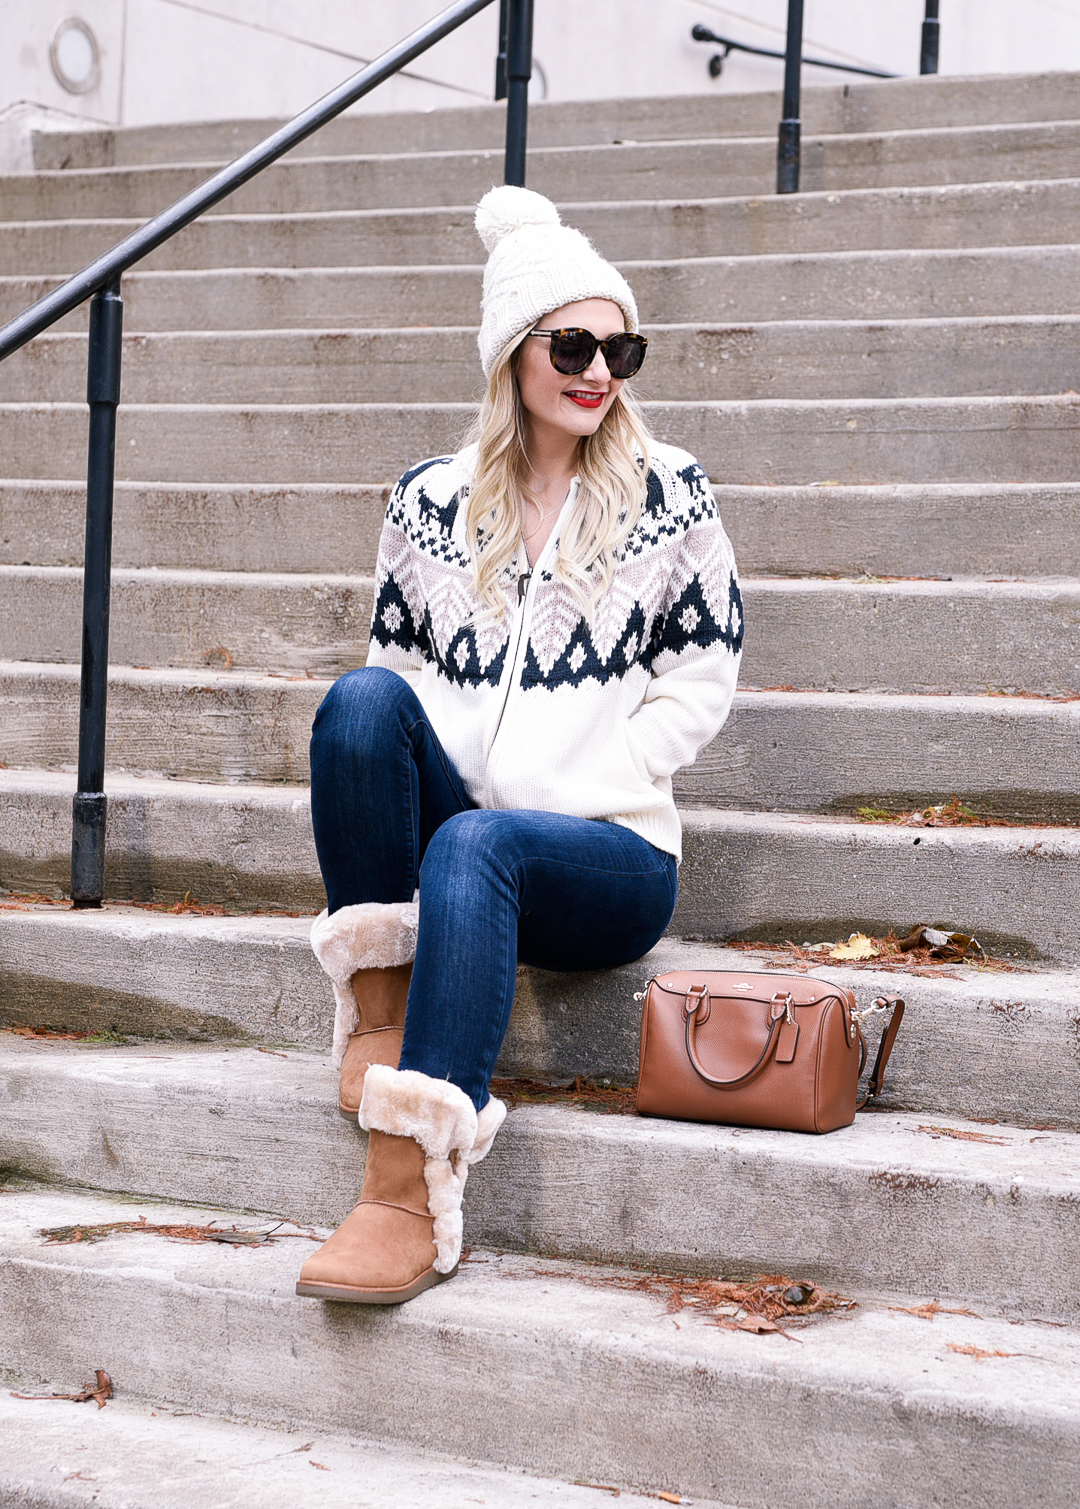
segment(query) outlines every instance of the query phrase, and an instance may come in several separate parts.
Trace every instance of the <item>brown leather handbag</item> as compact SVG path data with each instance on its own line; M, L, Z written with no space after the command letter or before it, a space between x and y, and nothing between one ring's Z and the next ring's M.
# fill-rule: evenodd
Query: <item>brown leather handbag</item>
M905 1010L898 996L879 997L869 1010L858 1012L851 991L810 975L784 975L762 972L733 973L677 970L652 979L644 994L636 1107L639 1114L755 1127L821 1133L851 1124L857 1112L880 1092L886 1066ZM891 1009L892 1015L882 1037L866 1097L858 1101L858 1082L868 1054L861 1024L866 1017Z

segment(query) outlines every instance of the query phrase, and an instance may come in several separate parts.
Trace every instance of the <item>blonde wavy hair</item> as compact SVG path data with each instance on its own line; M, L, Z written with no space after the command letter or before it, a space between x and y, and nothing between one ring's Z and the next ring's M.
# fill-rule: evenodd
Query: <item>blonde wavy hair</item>
M559 542L555 575L572 589L588 619L611 583L623 543L638 520L645 497L650 435L639 402L625 382L595 433L580 440L577 461L579 485L575 506ZM510 605L498 581L521 544L521 506L528 500L523 481L528 473L526 415L515 374L526 330L502 352L493 368L478 416L467 439L479 447L466 515L466 529L472 556L475 589L487 609L501 618Z

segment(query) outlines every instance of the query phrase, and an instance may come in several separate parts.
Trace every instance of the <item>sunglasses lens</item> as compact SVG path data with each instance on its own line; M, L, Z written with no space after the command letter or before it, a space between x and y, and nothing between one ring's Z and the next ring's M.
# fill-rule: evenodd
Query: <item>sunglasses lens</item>
M626 379L637 373L643 363L645 352L644 343L635 335L628 333L614 336L606 342L607 365L612 376L617 379Z
M598 344L595 338L589 331L582 329L574 329L553 336L550 342L552 365L563 375L573 375L584 371L590 364L595 354Z

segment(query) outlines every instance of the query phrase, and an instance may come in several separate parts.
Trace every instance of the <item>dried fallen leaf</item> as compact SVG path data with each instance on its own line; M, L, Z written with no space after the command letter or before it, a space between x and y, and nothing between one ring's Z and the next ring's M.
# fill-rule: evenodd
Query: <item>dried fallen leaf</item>
M768 1332L774 1332L780 1329L774 1322L763 1316L757 1315L748 1315L743 1319L737 1322L737 1328L755 1334L764 1334Z
M114 1391L111 1379L108 1373L101 1369L95 1370L96 1386L86 1384L80 1392L71 1394L29 1395L11 1392L11 1397L24 1400L55 1400L77 1402L87 1402L92 1399L96 1400L99 1408L103 1408L107 1400L113 1397Z
M829 957L835 959L867 959L875 957L877 952L873 940L864 934L858 933L852 933L846 943L837 944L829 952Z
M917 1131L935 1136L942 1136L957 1140L1004 1146L1009 1145L1007 1139L996 1138L985 1134L962 1129L950 1128L931 1124L918 1126Z
M311 1465L319 1470L323 1470L325 1471L330 1470L327 1466L311 1459L309 1459L310 1465Z
M889 1306L891 1312L911 1315L931 1322L937 1314L959 1315L971 1318L982 1319L979 1315L966 1308L947 1308L934 1301L919 1306L905 1307Z
M978 1360L997 1357L1004 1358L1017 1356L1022 1354L1008 1352L1001 1350L988 1350L969 1344L947 1343L947 1349L955 1353L970 1356Z

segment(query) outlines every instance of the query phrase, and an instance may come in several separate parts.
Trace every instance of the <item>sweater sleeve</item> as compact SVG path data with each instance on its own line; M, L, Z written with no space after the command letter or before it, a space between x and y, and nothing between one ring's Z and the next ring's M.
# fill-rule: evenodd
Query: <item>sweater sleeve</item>
M733 552L709 492L710 507L669 548L672 554L670 575L659 611L654 619L650 647L652 677L641 706L629 720L630 747L652 781L665 778L692 761L722 727L728 715L736 688L743 637L743 610Z

